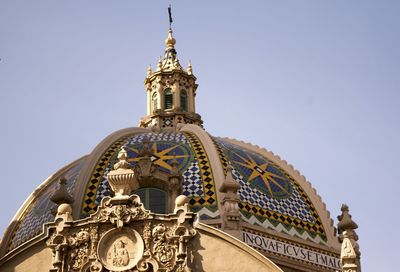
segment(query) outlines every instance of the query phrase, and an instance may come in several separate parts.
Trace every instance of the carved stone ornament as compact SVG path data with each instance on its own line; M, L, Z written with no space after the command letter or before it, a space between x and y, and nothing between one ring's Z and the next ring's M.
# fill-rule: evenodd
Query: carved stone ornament
M125 147L121 147L121 149L118 154L118 162L114 166L114 170L110 171L107 175L107 179L110 186L113 191L114 191L117 198L122 199L130 194L134 190L138 189L138 184L136 180L134 171L132 170L130 165L128 161L128 155Z
M233 169L231 165L228 165L226 175L221 187L220 187L219 191L223 193L222 203L222 229L227 231L232 230L239 230L241 226L240 225L240 218L239 205L240 199L237 193L240 187L239 183L235 182L232 173Z
M140 201L140 197L136 195L132 195L127 199L121 201L119 197L110 198L108 197L103 198L101 205L98 210L93 216L93 218L101 222L106 222L108 221L114 224L119 228L133 220L143 219L149 216L149 211L145 210L142 203Z
M154 214L144 208L138 195L132 195L125 198L115 197L107 197L103 199L96 213L85 219L79 220L67 220L63 217L57 217L54 222L45 224L47 236L47 245L53 252L51 272L68 272L72 271L91 272L122 271L131 272L155 271L166 272L186 272L191 271L190 264L193 260L190 244L191 240L197 233L192 224L195 220L195 214L189 211L187 198L183 195L176 198L174 213L165 215Z
M338 222L339 240L342 244L341 249L341 257L340 255L342 270L344 272L361 272L361 267L360 258L361 254L359 248L359 246L357 242L359 238L355 230L359 227L352 219L352 217L349 213L349 208L347 205L343 204L341 208L342 214L338 216L339 224Z
M128 228L123 228L119 229L113 229L104 234L99 242L97 251L100 261L104 266L106 268L112 271L125 271L131 269L136 266L139 261L142 257L144 252L144 244L143 240L138 232L132 229Z

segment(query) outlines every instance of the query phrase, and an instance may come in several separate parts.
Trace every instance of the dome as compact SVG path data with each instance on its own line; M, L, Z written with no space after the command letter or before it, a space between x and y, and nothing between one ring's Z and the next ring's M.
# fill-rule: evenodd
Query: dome
M308 182L291 166L272 153L257 146L232 139L211 136L201 127L191 124L183 124L177 130L157 131L146 128L129 128L118 131L105 138L91 153L66 166L46 180L26 201L13 221L18 223L9 229L12 233L8 242L8 252L41 233L43 223L54 221L54 212L57 206L49 199L58 187L58 180L65 176L67 190L74 197L73 208L74 217L84 218L95 212L102 199L111 194L107 179L107 174L117 161L117 155L122 146L127 150L130 164L134 167L141 157L140 151L146 143L152 150L151 160L162 172L171 172L173 159L178 162L177 166L179 173L183 178L182 193L188 197L192 211L197 212L201 220L217 227L221 226L221 194L219 190L227 174L227 166L232 165L232 174L234 181L240 184L238 192L240 199L239 205L241 217L244 226L262 228L301 239L318 245L337 246L331 219L320 198Z
M79 224L93 224L92 218L97 218L96 224L100 224L101 212L105 211L110 200L118 206L120 212L114 211L119 228L123 226L122 213L125 205L137 205L147 217L152 212L152 220L169 222L170 218L183 211L193 217L188 221L193 227L195 215L200 222L199 229L207 230L208 236L212 233L233 244L239 243L239 248L270 263L269 258L288 271L336 271L340 268L339 259L340 246L329 212L311 184L292 166L271 152L252 144L233 139L213 136L204 129L201 117L195 110L195 99L198 86L190 63L186 71L180 65L175 48L175 39L169 29L164 58L159 60L157 70L148 69L145 84L147 95L147 115L140 120L139 127L126 128L115 132L108 136L95 147L93 151L59 170L40 185L24 203L10 224L0 245L0 258L16 255L39 240L44 244L45 239L50 239L50 230L55 228L59 235L65 226L79 228ZM99 237L92 239L92 254ZM54 255L57 238L51 240ZM88 230L82 230L83 237L89 237ZM348 229L354 229L355 224L347 224ZM59 265L59 260L53 261L53 265ZM186 220L178 219L179 224Z

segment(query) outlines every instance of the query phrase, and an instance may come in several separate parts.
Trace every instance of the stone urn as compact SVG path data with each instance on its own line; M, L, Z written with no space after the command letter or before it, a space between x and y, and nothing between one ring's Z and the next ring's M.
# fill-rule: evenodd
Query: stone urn
M107 179L110 186L112 190L115 194L115 198L124 198L129 197L132 191L138 189L139 185L136 179L134 171L128 161L128 155L125 147L121 147L121 149L118 155L118 162L114 166L114 170L110 171L107 175Z

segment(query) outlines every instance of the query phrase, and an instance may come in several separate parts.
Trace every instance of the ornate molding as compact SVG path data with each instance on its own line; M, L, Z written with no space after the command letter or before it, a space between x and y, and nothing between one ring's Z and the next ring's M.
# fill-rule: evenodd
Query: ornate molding
M174 214L162 215L154 214L144 208L138 195L132 195L124 199L117 197L112 198L108 197L103 200L96 213L89 218L82 220L68 221L63 217L57 217L55 221L46 225L47 245L53 252L51 272L81 271L88 272L115 271L150 271L175 272L191 271L189 265L192 254L189 244L192 238L197 234L193 226L195 215L189 211L186 196L176 197Z

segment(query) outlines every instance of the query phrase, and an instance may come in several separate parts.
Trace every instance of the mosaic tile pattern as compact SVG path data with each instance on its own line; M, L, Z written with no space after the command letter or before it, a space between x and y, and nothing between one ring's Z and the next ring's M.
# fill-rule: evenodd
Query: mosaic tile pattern
M200 196L204 196L204 191L203 184L200 173L199 166L197 161L195 161L188 167L187 171L184 172L183 176L184 180L183 191L184 194L189 197Z
M96 200L99 186L103 180L103 175L109 163L111 158L120 148L124 143L128 137L123 137L112 144L107 151L103 154L101 158L95 167L90 179L88 185L86 189L85 196L83 204L83 208L81 216L83 218L96 211L97 207Z
M150 142L168 141L180 143L185 144L189 144L188 140L183 133L142 133L134 136L129 137L128 141L127 141L126 145L131 145L141 143L146 139Z
M251 187L249 183L245 180L243 178L235 168L232 173L236 181L240 182L241 188L239 189L239 193L243 202L263 208L272 211L282 214L298 218L313 223L314 219L311 214L309 210L307 205L298 191L294 190L290 198L284 199L275 199L264 194L255 188Z
M255 216L258 222L263 223L266 219L276 226L280 224L284 225L286 229L294 228L300 233L307 231L311 237L316 237L317 235L325 241L326 235L321 221L312 203L304 191L293 178L271 161L255 153L228 142L220 138L214 138L218 153L225 171L229 162L234 168L232 172L234 178L241 186L238 192L241 201L239 205L241 210L243 220L250 222L250 217Z
M168 127L172 127L173 125L173 118L171 117L166 117L162 119L163 124L162 126L163 128Z
M9 251L41 233L43 224L54 220L54 216L52 212L56 209L56 204L50 201L51 195L57 190L58 186L57 180L52 180L46 188L44 188L39 197L35 200L33 202L22 217L14 232L13 236L10 240L10 243L8 249ZM82 167L83 163L82 161L68 171L64 175L67 180L66 186L71 196L74 189L76 179Z
M198 163L200 167L200 173L202 178L204 190L205 191L203 196L195 197L191 198L189 202L191 206L209 206L212 211L217 207L217 198L215 190L215 185L212 171L210 163L205 150L200 141L197 137L189 133L185 133L190 142L198 160Z
M96 211L97 207L105 196L110 195L110 190L107 179L107 175L117 160L117 155L120 147L125 146L128 153L129 161L133 167L140 158L140 152L145 142L153 151L152 161L158 166L161 171L169 172L171 170L172 160L175 159L178 161L178 170L184 176L183 189L183 194L187 195L190 199L190 205L198 210L205 207L212 211L207 213L212 217L220 215L215 210L217 203L213 176L206 152L197 137L189 133L139 133L119 139L104 153L96 166L91 179L88 185L84 199L81 217L83 218Z

